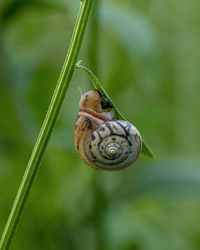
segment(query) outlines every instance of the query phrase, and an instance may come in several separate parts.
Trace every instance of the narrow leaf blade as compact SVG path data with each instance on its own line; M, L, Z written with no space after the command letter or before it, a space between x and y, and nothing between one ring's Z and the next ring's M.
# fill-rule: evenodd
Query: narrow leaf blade
M121 113L116 106L107 93L103 87L100 81L91 70L90 70L84 66L80 65L81 61L80 61L76 63L75 69L82 69L88 74L91 79L93 84L93 88L99 90L102 95L103 99L102 101L108 102L112 103L113 108L114 108L117 120L118 119L124 120L128 121L127 120ZM142 151L141 153L146 156L152 158L154 158L154 155L152 151L146 142L142 139Z

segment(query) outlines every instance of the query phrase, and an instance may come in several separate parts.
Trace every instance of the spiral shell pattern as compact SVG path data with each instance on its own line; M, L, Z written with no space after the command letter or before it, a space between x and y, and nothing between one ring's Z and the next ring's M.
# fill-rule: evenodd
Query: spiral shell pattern
M110 120L112 121L107 121L99 126L92 134L91 141L89 147L89 154L87 154L87 159L99 168L107 170L115 170L127 167L137 159L139 155L141 150L142 140L138 130L137 130L135 126L130 123L126 121L120 120Z

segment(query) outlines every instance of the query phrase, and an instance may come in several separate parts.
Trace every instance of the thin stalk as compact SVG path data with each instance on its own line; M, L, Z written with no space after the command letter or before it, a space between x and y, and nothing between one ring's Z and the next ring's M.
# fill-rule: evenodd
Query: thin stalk
M57 83L53 96L44 121L27 166L15 199L13 206L9 215L7 223L3 232L2 237L0 243L0 250L7 250L9 247L18 223L25 204L29 195L32 186L40 165L42 158L44 154L51 135L59 114L71 79L73 74L76 62L80 49L91 9L94 0L81 0L80 7L74 30L71 41L66 58Z

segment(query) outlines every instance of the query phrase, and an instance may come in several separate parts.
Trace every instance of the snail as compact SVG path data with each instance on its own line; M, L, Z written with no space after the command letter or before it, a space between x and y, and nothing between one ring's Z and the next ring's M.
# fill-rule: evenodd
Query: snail
M112 110L110 111L109 105L105 106L102 102L101 94L97 90L92 90L86 93L83 90L79 89L81 93L81 97L79 105L80 109L74 125L74 144L77 152L84 162L95 169L102 170L119 170L127 167L137 159L141 151L142 143L142 139L139 132L136 127L127 121L121 120L113 120L114 114Z

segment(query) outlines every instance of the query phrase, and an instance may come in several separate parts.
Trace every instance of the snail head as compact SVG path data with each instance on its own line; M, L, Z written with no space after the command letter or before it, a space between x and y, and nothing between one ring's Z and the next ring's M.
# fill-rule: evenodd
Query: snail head
M102 108L102 100L99 92L95 90L92 90L85 93L80 87L79 90L81 94L81 98L79 103L80 109L87 108L89 108L95 111L101 113L101 112L105 112L108 110Z

